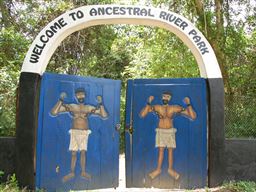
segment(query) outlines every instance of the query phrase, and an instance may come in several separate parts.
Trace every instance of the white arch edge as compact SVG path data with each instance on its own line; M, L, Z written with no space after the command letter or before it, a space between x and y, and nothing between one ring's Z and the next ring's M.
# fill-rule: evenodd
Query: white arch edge
M21 72L27 72L36 73L42 75L46 68L52 55L61 42L69 35L74 32L91 26L109 24L132 24L154 26L164 28L176 34L190 49L196 59L200 72L201 77L206 78L222 78L221 72L215 53L207 40L203 35L189 20L182 16L172 12L157 8L143 6L129 5L114 5L97 5L85 6L74 9L62 14L44 27L34 40L27 53L22 66ZM60 20L66 24L54 34L44 46L36 63L32 63L30 59L33 54L35 55L34 50L41 51L36 46L43 47L40 38L54 24ZM97 10L98 8L106 10L122 9L133 10L142 10L147 11L147 14L151 14L150 16L142 15L131 15L128 11L123 15L114 14L91 16L90 13L91 9ZM180 21L176 23L162 18L160 18L161 13L169 14ZM70 14L73 13L77 13L78 11L82 12L84 16L80 19L73 20ZM207 53L203 54L199 44L200 42L204 42ZM182 28L177 24L181 24L181 21L188 25ZM193 31L195 33L189 33Z

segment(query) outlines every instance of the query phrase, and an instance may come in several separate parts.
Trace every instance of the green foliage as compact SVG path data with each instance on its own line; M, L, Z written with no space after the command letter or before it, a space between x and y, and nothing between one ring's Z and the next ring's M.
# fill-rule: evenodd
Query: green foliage
M16 90L18 82L20 66L23 61L26 52L30 41L28 40L14 29L13 27L8 28L2 28L0 32L0 80L1 78L0 85L0 135L15 135L15 117L16 95Z
M120 107L121 105L120 112L121 116L120 123L121 121L120 134L120 140L119 147L120 151L119 149L120 154L124 153L125 149L125 125L126 127L125 122L125 105L126 100L125 96L126 94L125 87L124 87L122 92L121 93L121 103Z
M18 186L18 182L14 173L13 175L11 175L6 183L0 183L0 192L13 192L26 191L24 190L20 190ZM2 172L1 172L2 174L4 173Z
M232 192L256 192L256 183L251 181L240 181L238 182L231 182L224 184L224 189L228 190Z
M6 182L2 183L0 183L0 192L30 192L32 191L25 188L21 189L18 185L18 182L16 178L15 174L14 174L10 176ZM45 192L45 190L37 189L36 188L36 192ZM2 171L0 171L0 179L1 177L2 175L3 177L4 172Z
M176 37L172 33L160 28L156 28L141 26L125 26L118 28L120 40L121 39L123 40L119 42L126 45L126 49L129 50L132 56L132 60L129 66L126 67L124 73L127 77L138 78L163 78L170 77L168 78L187 77L198 77L199 73L197 65L193 56L189 49Z
M225 115L225 129L226 137L229 138L256 138L256 120L255 116L256 106L251 104L256 103L256 99L251 97L234 96L230 96L226 98Z

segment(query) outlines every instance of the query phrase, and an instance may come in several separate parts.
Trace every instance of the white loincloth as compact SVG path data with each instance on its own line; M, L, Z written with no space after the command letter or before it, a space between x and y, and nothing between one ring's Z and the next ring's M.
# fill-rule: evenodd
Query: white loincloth
M70 137L70 141L69 150L72 151L84 150L87 151L88 137L90 133L91 135L91 130L83 130L75 129L71 129L70 131L69 129Z
M158 147L177 148L176 147L176 145L175 134L177 130L178 129L172 128L165 129L163 128L156 128L156 141L155 146Z

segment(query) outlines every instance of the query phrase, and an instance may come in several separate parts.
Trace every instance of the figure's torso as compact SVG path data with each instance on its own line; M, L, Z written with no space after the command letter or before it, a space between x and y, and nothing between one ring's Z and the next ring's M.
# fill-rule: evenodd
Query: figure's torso
M73 116L73 122L72 129L80 129L85 130L89 129L88 122L88 116L94 109L94 107L89 105L79 104L69 104L68 106L70 114Z
M159 118L158 128L162 128L166 129L173 128L173 117L175 113L177 113L181 112L182 108L180 106L174 105L155 105L154 108L155 112L158 114Z

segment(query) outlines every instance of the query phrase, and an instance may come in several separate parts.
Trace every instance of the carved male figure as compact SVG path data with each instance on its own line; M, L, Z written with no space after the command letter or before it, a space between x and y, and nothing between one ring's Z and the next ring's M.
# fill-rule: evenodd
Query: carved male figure
M184 101L188 107L184 108L178 105L170 105L168 104L172 96L170 92L162 92L162 99L163 105L150 105L154 98L154 96L150 96L148 99L147 105L141 110L140 115L141 117L145 117L149 112L153 112L157 114L159 119L158 126L156 129L156 141L155 145L158 149L158 157L157 168L149 174L150 178L153 179L160 175L164 156L164 149L167 148L168 150L168 174L175 179L178 180L180 176L173 168L173 151L176 147L176 141L175 136L176 130L173 125L173 118L175 114L180 114L192 119L193 121L196 117L196 114L191 105L190 100L187 96Z
M71 169L70 173L63 177L63 182L67 181L75 176L75 169L78 151L80 151L81 176L90 180L91 176L86 171L86 155L88 140L88 138L91 132L88 125L88 116L93 114L98 115L104 118L108 116L108 115L102 103L102 97L97 95L98 106L96 107L92 105L84 104L85 99L86 95L84 88L79 88L75 90L76 100L77 98L78 103L65 104L63 99L67 96L65 92L61 93L59 101L55 105L50 112L54 117L60 113L68 112L72 116L73 122L69 132L70 134L70 142L69 149L72 155L71 160Z

